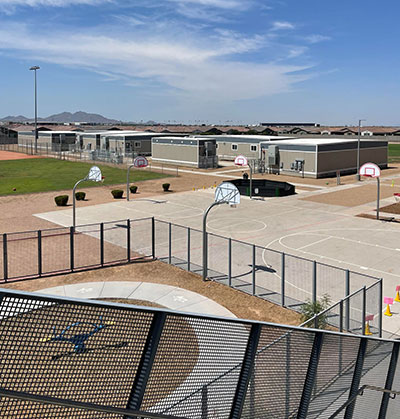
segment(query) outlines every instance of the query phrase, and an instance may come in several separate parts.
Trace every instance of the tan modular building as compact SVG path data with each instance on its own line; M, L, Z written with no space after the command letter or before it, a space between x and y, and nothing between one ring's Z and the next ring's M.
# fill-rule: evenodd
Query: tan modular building
M77 136L77 146L78 146L80 150L88 150L86 151L95 150L99 150L100 148L100 136L116 132L114 131L100 131L98 132L86 132L78 133Z
M316 178L336 176L338 172L343 175L357 172L357 157L358 141L343 139L299 138L293 140L275 141L261 143L261 157L265 162L265 166L268 171L275 173ZM360 166L367 162L372 162L383 168L387 168L388 164L388 143L383 141L378 141L362 140L360 143Z
M217 155L219 160L234 160L238 155L242 155L250 159L258 159L260 155L260 142L277 141L294 138L295 137L284 137L260 135L219 135L217 136L206 136L209 138L215 138L217 146Z
M75 147L78 132L72 131L61 131L39 130L38 133L38 148L46 148L53 151L68 151ZM21 145L26 145L31 142L32 144L35 140L35 134L33 130L28 132L20 132L18 135L18 143Z
M169 164L180 165L202 168L216 168L218 165L218 159L216 153L216 140L212 138L186 137L171 137L153 138L152 143L152 162L157 162Z
M142 155L147 156L151 155L152 149L152 137L158 137L167 136L171 134L134 131L113 131L111 132L100 134L100 149L104 151L108 151L117 153L121 155Z

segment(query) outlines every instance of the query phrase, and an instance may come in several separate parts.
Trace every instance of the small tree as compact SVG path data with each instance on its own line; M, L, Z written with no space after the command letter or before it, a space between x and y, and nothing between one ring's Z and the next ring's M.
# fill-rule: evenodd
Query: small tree
M321 299L315 301L308 300L301 306L300 310L302 323L306 322L311 319L316 315L327 309L330 305L331 301L329 294L324 294ZM310 322L304 326L314 328L323 329L327 326L327 314L323 314L317 318L317 322Z

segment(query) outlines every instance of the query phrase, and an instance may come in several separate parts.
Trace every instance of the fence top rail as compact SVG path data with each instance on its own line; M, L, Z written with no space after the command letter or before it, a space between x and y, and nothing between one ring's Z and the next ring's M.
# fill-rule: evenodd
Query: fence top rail
M333 335L348 337L350 334L318 329L306 328L299 326L294 326L269 322L262 322L253 320L209 315L165 309L132 305L119 303L100 301L67 297L62 297L37 293L32 293L24 291L0 288L0 296L4 296L13 298L26 299L58 303L68 303L86 306L92 306L122 310L127 310L131 311L152 313L159 312L168 314L172 316L181 317L188 317L212 321L245 325L251 326L255 324L272 328L283 329L291 331L298 331L312 334L321 332ZM393 340L374 337L369 337L366 339L388 342L393 342ZM362 338L363 336L354 335L354 337Z

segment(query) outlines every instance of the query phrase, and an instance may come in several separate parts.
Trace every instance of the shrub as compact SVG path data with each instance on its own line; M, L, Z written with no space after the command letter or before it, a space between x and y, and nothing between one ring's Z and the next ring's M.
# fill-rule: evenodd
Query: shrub
M166 183L162 184L162 185L164 192L167 192L169 190L170 184L171 183Z
M84 200L86 195L86 193L84 192L76 192L75 195L76 200L81 201L79 200Z
M59 195L61 196L57 196L54 198L57 206L66 206L68 201L68 195Z
M313 318L314 316L328 308L330 304L330 297L328 294L324 294L320 300L315 301L308 300L302 305L300 309L301 315L301 319L303 323ZM310 322L304 326L308 327L322 329L324 329L327 325L327 317L328 313L322 315L317 318L317 323L313 322Z
M117 189L111 191L112 195L114 198L115 199L121 199L123 196L123 190Z
M130 192L132 193L136 193L138 188L139 187L135 185L131 185L133 186L130 186Z

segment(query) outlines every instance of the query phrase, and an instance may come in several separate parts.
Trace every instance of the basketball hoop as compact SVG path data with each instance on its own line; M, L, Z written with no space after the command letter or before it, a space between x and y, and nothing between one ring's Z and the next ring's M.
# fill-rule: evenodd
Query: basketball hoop
M365 177L376 178L377 182L377 198L376 215L376 219L379 220L379 215L380 187L380 181L381 171L379 167L379 166L374 163L370 162L369 162L362 165L359 170L359 175Z

